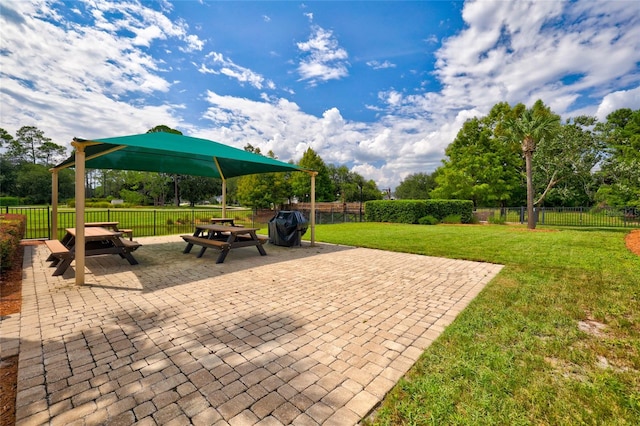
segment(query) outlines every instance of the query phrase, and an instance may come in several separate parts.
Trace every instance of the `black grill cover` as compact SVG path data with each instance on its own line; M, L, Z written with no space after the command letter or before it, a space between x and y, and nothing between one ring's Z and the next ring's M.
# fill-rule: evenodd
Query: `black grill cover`
M302 213L298 211L280 211L270 220L268 226L270 243L277 245L290 247L296 245L301 245L301 238L308 229L308 222Z

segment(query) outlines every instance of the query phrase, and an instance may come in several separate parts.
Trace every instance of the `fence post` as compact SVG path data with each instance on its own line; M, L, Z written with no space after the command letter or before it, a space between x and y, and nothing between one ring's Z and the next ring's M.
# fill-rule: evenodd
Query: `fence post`
M523 224L524 222L524 214L525 208L521 206L520 211L520 223Z
M579 210L580 211L580 215L579 222L581 226L583 223L583 209L581 206Z
M153 215L153 235L156 236L156 220L157 212L154 208Z

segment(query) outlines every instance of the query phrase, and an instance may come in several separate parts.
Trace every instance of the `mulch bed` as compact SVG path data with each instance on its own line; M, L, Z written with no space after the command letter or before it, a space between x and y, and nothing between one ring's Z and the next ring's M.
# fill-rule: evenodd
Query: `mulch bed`
M11 426L15 424L15 406L17 383L18 361L18 356L11 357L0 359L0 426ZM19 313L21 308L22 270L23 254L23 250L20 250L14 261L13 267L4 273L0 282L0 316L4 316ZM625 238L626 247L640 257L640 228L630 232ZM42 244L42 242L24 242L20 245Z
M632 231L627 235L625 239L626 247L631 251L639 256L640 256L640 228Z

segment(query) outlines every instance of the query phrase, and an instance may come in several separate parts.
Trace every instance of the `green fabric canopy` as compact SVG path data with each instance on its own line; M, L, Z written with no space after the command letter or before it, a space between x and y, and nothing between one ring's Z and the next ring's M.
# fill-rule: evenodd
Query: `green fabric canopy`
M150 133L93 140L74 139L74 144L85 145L86 161L86 169L109 169L147 171L221 178L227 178L251 174L272 172L307 171L298 166L208 140L163 132ZM54 168L61 169L75 166L75 153Z
M143 134L92 140L74 138L72 144L75 148L74 153L67 159L52 169L52 204L53 238L57 238L57 186L59 170L75 166L76 232L75 256L76 268L76 284L84 285L85 247L84 223L85 209L85 168L146 171L222 178L222 216L226 216L226 178L259 173L297 171L306 172L311 176L312 210L310 221L311 235L311 245L315 243L315 177L317 172L267 157L221 144L213 141L164 132L153 132Z

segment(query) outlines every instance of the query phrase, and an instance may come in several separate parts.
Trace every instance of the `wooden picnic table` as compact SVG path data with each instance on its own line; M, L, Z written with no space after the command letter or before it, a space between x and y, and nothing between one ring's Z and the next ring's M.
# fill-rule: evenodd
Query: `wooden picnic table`
M113 221L106 221L104 222L89 222L85 223L85 227L99 227L108 229L112 230L116 232L120 232L128 236L130 241L132 241L133 235L133 229L119 229L118 226L119 222Z
M213 224L228 224L231 226L235 226L234 223L234 219L232 218L210 218L210 222Z
M267 254L262 245L268 240L265 238L259 238L256 233L260 228L249 228L215 224L208 225L206 224L196 225L193 235L182 235L183 240L188 243L183 252L184 253L189 253L195 244L202 247L197 257L199 258L203 256L207 248L214 248L221 251L215 263L223 263L229 251L236 248L251 246L256 246L259 253L263 256Z
M137 260L133 257L132 252L142 245L138 243L121 238L122 232L114 231L100 227L91 227L85 227L85 257L108 254L116 254L125 259L132 265L138 264ZM44 242L50 250L51 254L46 261L52 261L51 266L58 266L53 274L55 276L63 274L70 265L75 257L76 228L67 228L66 233L61 241L55 240L48 240Z

